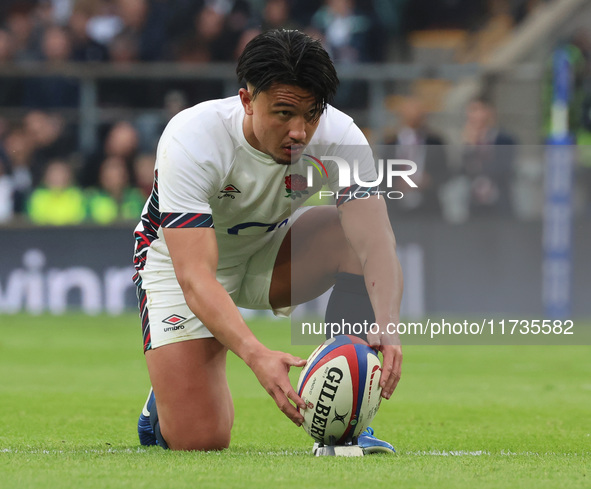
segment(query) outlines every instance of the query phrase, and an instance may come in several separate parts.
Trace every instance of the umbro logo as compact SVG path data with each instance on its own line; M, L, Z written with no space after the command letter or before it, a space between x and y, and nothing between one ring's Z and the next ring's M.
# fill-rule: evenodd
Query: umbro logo
M185 321L187 318L181 316L176 314L173 314L162 321L163 323L173 325L171 326L176 326Z
M220 190L221 195L218 196L218 199L221 199L225 197L230 197L231 199L235 199L235 194L241 193L241 191L235 186L231 184L224 186L224 189Z
M180 329L184 329L186 327L181 323L188 319L177 314L173 314L162 321L164 323L172 326L164 328L164 332L176 331Z

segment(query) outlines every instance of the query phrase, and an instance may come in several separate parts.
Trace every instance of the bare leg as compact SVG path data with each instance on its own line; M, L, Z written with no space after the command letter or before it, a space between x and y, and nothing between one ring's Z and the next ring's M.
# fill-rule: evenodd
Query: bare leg
M357 256L347 241L340 223L336 206L320 206L308 210L295 222L282 243L275 263L270 290L270 302L274 309L302 303L319 296L334 284L334 274L340 272L362 275L362 268Z
M161 431L164 438L170 448L176 450L217 450L227 448L230 442L230 434L234 416L233 405L226 377L226 348L213 338L204 338L171 344L146 352L146 360L156 400Z

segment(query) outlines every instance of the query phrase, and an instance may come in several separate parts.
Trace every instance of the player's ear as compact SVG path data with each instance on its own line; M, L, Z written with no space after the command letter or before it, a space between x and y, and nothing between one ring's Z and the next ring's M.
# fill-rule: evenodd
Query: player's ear
M245 111L245 115L253 115L252 103L253 101L252 92L245 88L240 88L239 93L240 99Z

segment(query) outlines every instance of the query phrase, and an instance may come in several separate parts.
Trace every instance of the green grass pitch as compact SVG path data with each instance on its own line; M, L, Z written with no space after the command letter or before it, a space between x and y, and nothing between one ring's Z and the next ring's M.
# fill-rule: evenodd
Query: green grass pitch
M399 453L395 456L376 456L353 459L311 456L311 439L282 415L245 365L233 355L229 360L229 378L237 411L231 449L220 453L180 453L139 447L135 423L150 386L141 350L139 320L132 314L119 317L70 315L62 317L0 316L0 485L1 489L26 488L268 488L289 487L318 488L405 487L438 488L590 488L591 480L591 346L407 346L402 379L393 399L383 404L373 424L379 436L393 442ZM313 347L289 347L289 322L265 320L250 321L251 327L266 345L307 357ZM293 371L294 384L299 372Z

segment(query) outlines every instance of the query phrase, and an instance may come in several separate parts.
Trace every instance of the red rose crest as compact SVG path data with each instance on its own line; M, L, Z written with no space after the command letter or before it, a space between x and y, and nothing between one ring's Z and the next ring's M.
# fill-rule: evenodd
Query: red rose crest
M307 187L307 181L305 177L301 175L297 174L293 174L285 177L285 184L287 193L285 197L290 197L293 199L299 198L303 195L308 194Z

